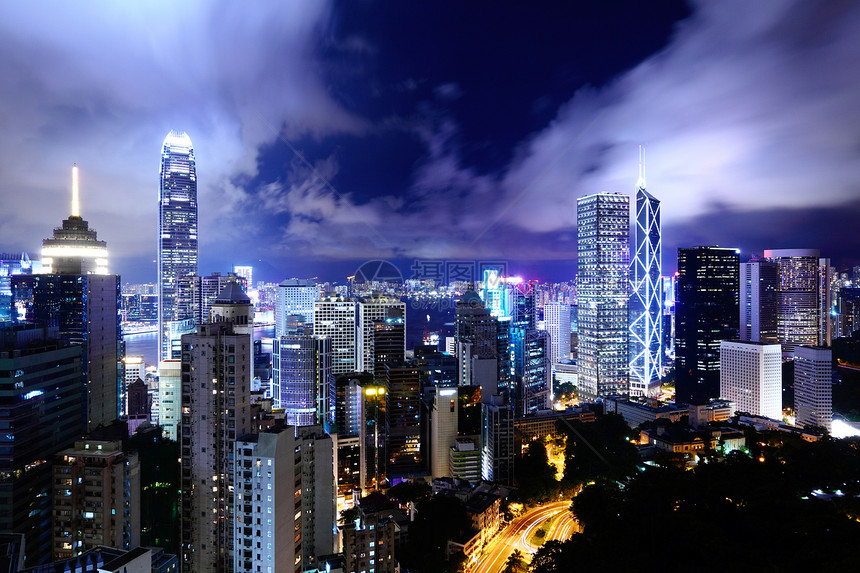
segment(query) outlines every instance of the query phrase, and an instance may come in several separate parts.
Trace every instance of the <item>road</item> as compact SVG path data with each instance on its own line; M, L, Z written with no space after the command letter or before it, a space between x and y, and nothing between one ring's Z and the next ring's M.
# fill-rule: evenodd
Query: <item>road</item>
M566 500L542 505L531 509L515 519L496 535L486 548L483 556L471 573L498 573L502 571L509 556L515 549L519 549L526 556L535 552L538 548L528 543L534 533L546 519L561 514L552 525L545 539L549 540L553 539L564 540L568 539L575 529L576 523L569 509L572 501Z

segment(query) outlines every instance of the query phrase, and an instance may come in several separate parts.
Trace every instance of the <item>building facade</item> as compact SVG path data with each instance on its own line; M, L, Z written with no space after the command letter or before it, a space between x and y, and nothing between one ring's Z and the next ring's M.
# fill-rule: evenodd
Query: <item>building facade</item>
M720 341L737 339L739 318L739 253L734 249L711 247L696 247L678 249L678 268L675 313L676 337L675 341L676 401L695 404L706 403L709 399L720 397Z
M740 297L739 301L740 313L739 332L741 341L749 341L771 343L778 343L778 311L779 305L778 288L779 266L777 262L761 260L754 260L740 264Z
M830 431L832 420L832 377L833 373L832 350L828 348L803 346L797 346L795 350L795 358L794 362L795 372L794 384L796 421L798 426L807 426L820 427Z
M332 373L332 347L330 338L313 336L309 333L282 336L273 340L272 369L273 379L273 398L275 408L284 408L286 424L294 426L323 425L333 422L334 406L334 377Z
M663 350L662 243L660 216L660 201L645 190L644 168L640 159L640 177L637 185L636 206L635 251L631 267L631 293L629 305L629 344L630 378L629 392L631 396L657 396L660 392Z
M569 304L558 302L552 302L544 305L544 318L546 330L550 337L550 344L549 361L550 367L554 370L555 364L561 361L565 361L570 360L571 309Z
M720 344L720 396L735 403L736 411L763 416L777 420L782 418L781 349L779 344L768 344L755 342L729 341L722 340Z
M180 304L178 299L179 281L182 277L198 275L198 219L196 165L192 143L189 136L185 132L171 131L162 144L159 195L158 246L159 344L159 360L178 358L172 349L170 323L192 318L193 309Z
M578 253L577 266L577 282L578 306L577 310L579 387L580 397L588 401L608 395L628 392L628 283L630 216L629 199L627 195L606 193L586 196L577 200Z
M336 376L341 374L356 372L357 360L357 316L356 303L352 300L339 297L330 297L314 302L313 330L315 336L331 338L332 344L332 373Z

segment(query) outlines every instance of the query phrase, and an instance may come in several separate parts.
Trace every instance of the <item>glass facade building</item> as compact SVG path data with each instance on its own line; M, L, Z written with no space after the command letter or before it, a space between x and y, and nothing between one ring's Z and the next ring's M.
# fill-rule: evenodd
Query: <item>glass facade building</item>
M629 195L605 193L586 196L577 200L578 251L577 273L578 303L577 313L578 341L579 391L581 399L590 400L603 396L628 392L628 296L629 238L630 232Z
M630 365L630 395L641 396L655 396L659 394L662 364L662 332L663 328L662 307L662 250L660 216L660 202L645 190L644 176L640 176L636 199L635 255L632 262L631 275L631 295L629 305L630 318L629 339Z
M183 277L198 274L198 224L196 167L192 144L188 134L172 130L164 140L161 159L158 232L159 334L159 360L180 358L171 350L170 323L191 318L192 309L183 307L178 300L179 280Z

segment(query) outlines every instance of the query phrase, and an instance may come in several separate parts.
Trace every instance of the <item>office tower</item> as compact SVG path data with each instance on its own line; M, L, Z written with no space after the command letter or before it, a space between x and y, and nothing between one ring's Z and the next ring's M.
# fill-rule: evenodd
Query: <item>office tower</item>
M458 385L458 371L456 358L446 353L440 352L434 347L425 345L414 347L414 363L421 371L421 388L423 393L426 388L433 387L449 387Z
M198 223L196 166L192 144L188 135L183 132L171 131L164 140L162 147L160 177L158 234L159 360L178 358L171 347L171 322L191 319L192 309L180 304L177 299L180 278L198 274Z
M578 338L579 396L587 400L628 391L628 299L629 229L630 225L629 196L605 193L587 196L577 199L578 250L577 277L578 307L577 312Z
M456 387L435 389L430 418L430 473L433 478L444 477L451 477L450 468L450 451L454 441L458 434L458 392Z
M818 249L782 249L764 251L764 258L779 264L778 290L778 338L783 347L783 357L788 358L793 356L795 346L803 345L812 346L830 346L832 332L829 317L831 304L830 297L830 287L831 270L828 259L820 258Z
M632 262L629 307L629 341L630 383L629 392L631 396L657 396L660 392L662 363L663 321L662 286L662 251L660 201L646 191L642 150L640 145L640 168L636 199L635 254Z
M141 379L137 379L134 383L128 385L126 394L127 412L126 416L128 427L129 435L133 435L142 424L151 422L152 398L145 383Z
M351 373L357 371L356 354L357 340L356 324L357 318L356 303L352 300L339 297L327 297L314 303L313 327L315 336L331 338L332 342L332 373L336 376L340 374Z
M511 285L508 284L509 279L501 274L500 269L485 268L483 272L483 287L480 292L480 296L485 306L490 312L492 316L497 317L511 316L513 310L512 306L513 298Z
M116 547L127 550L140 545L140 468L137 453L123 453L121 441L108 441L85 440L74 443L74 447L59 452L53 459L54 498L53 503L53 556L55 560L69 558L98 546Z
M795 350L794 369L795 367L794 386L796 422L799 426L809 426L825 428L830 433L832 418L832 349L821 347L797 346Z
M473 439L469 438L457 437L449 450L449 461L448 472L450 477L464 479L473 482L481 480L481 452L480 448Z
M319 426L287 427L258 434L247 434L238 438L235 444L234 494L235 504L235 542L233 571L259 571L288 572L300 571L312 566L317 556L327 555L336 552L336 503L333 441Z
M402 477L419 471L422 463L420 452L420 429L419 425L420 411L420 370L414 366L402 364L402 365L386 365L385 396L385 432L387 440L387 451L388 463L386 471L389 481L394 477Z
M81 346L83 372L81 390L83 395L82 426L87 432L101 425L107 425L118 418L120 406L122 343L118 309L120 297L120 278L116 275L71 275L44 274L40 275L17 275L12 277L13 302L20 311L19 323L57 326L61 340Z
M778 299L778 263L764 260L752 260L747 263L740 263L740 298L739 302L740 310L739 334L742 341L750 341L770 343L778 343L777 329L779 300Z
M513 484L514 470L514 435L513 412L509 406L505 404L503 397L497 395L482 403L481 445L482 467L482 478L489 481L507 485Z
M31 261L28 253L0 253L0 323L14 321L13 313L11 283L11 276L21 274L40 274L42 266L40 261Z
M374 376L374 381L378 384L384 383L385 373L385 365L390 364L401 364L405 359L405 319L400 315L401 309L392 308L388 310L390 316L380 321L373 322L370 327L371 335L372 359L370 363L372 370L367 370L368 363L365 363L365 368L360 371L370 371Z
M53 237L43 239L42 256L43 272L69 275L108 274L108 252L106 242L98 240L96 231L88 228L88 222L82 219L79 212L78 187L78 168L73 166L72 203L71 215L62 222L62 226L54 229Z
M521 282L514 283L511 291L512 305L511 315L512 319L511 328L536 329L536 309L534 288L532 283L526 283Z
M309 327L307 333L282 336L273 340L273 384L272 384L274 407L284 409L286 423L293 426L326 425L333 422L334 408L334 377L332 373L332 350L331 339L311 335Z
M275 307L275 331L276 337L286 334L286 320L291 315L301 315L305 324L312 324L314 317L314 304L320 297L320 289L313 280L287 279L278 284Z
M251 432L250 384L251 376L249 357L252 340L249 334L237 334L229 321L197 326L196 333L182 336L181 418L179 427L181 468L180 525L183 570L187 572L231 572L233 565L233 445L236 438Z
M387 322L394 323L399 322L405 326L405 303L396 298L380 296L373 296L357 304L356 371L374 373L374 336L375 330L374 325L379 322ZM405 335L403 339L402 353L405 357Z
M382 513L375 513L368 515L361 513L359 519L345 524L343 530L343 540L345 571L349 572L374 571L374 573L394 573L399 570L394 558L395 538L395 531L399 528L394 520Z
M241 277L244 281L245 285L245 290L249 291L253 289L253 266L240 266L234 265L233 272L237 277Z
M82 432L81 417L82 402L81 383L81 347L61 341L57 327L50 328L21 325L0 328L0 423L9 445L0 450L0 530L24 534L27 566L48 562L52 553L52 500L54 493L50 464L45 462L56 452L73 444Z
M551 409L552 380L551 371L548 359L550 338L546 331L516 329L514 339L514 366L516 386L514 409L517 416L534 414L541 410Z
M676 346L676 402L699 404L705 403L711 398L720 397L720 340L735 340L738 335L739 313L739 255L735 249L712 247L696 247L678 249L678 271L675 310Z
M247 334L252 342L247 351L247 358L252 380L254 369L254 352L253 348L254 332L254 309L249 298L239 283L234 281L228 281L223 286L209 308L208 320L209 324L222 323L232 323L234 333L238 335Z
M558 302L551 302L544 305L544 318L547 332L550 338L549 364L552 369L557 362L570 360L571 309L569 304Z
M733 341L722 340L720 344L720 397L736 403L736 411L763 416L777 420L782 419L781 352L780 344L768 344L757 342Z
M498 322L484 306L483 302L474 290L467 290L456 303L455 318L455 334L458 365L458 376L460 385L492 385L491 394L498 394L498 359L499 355Z
M180 414L181 384L181 360L160 361L158 366L159 378L158 386L159 400L159 423L163 428L164 436L174 441L178 441L178 425L181 419Z

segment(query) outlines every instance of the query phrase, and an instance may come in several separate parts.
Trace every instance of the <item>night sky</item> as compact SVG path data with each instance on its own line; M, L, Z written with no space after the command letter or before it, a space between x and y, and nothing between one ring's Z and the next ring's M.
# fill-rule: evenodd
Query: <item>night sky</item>
M663 202L665 273L674 272L677 247L707 244L741 248L745 259L769 248L818 248L838 264L860 264L860 44L860 2L748 1L693 2L605 0L566 2L398 2L291 0L287 2L6 3L0 9L0 197L0 251L39 251L42 239L69 214L71 167L76 161L81 171L82 215L111 249L111 270L131 282L155 281L159 148L169 129L186 130L194 143L199 179L201 275L251 263L258 279L312 276L341 281L366 259L392 259L407 277L412 259L505 259L515 271L546 280L571 280L576 269L576 198L595 192L634 192L639 144L645 144L647 189Z

